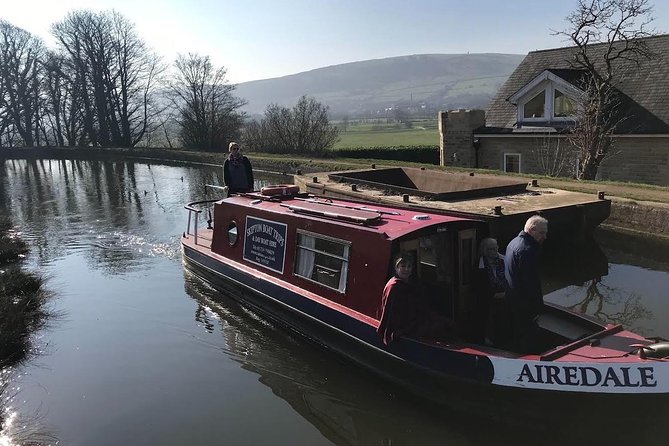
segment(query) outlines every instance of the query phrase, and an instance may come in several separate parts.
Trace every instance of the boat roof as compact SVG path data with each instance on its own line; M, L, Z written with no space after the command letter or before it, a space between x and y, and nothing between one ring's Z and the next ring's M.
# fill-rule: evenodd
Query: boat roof
M462 221L477 221L470 219L426 212L422 210L414 210L391 207L374 203L366 204L334 198L326 198L303 194L299 196L272 198L256 193L249 193L228 197L220 202L251 208L255 208L274 213L283 214L294 213L309 218L326 221L334 221L347 226L361 226L371 231L386 235L390 239L400 238L410 233L430 227Z

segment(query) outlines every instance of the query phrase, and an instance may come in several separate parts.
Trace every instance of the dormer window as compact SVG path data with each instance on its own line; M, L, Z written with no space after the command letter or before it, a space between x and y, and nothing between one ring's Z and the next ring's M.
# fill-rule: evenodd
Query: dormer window
M539 93L531 99L525 104L523 108L524 112L523 114L524 118L543 118L545 115L545 98L546 94L545 90Z
M554 102L553 109L555 117L563 117L561 118L575 117L577 111L576 104L575 100L566 95L557 89L554 89Z
M563 78L550 71L546 70L508 99L517 106L517 121L521 123L567 121L575 121L577 113L577 98L582 95L582 91Z

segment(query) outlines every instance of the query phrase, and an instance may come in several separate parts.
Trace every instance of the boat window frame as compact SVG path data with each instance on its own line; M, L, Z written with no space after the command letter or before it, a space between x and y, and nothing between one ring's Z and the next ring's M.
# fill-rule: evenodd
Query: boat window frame
M348 273L350 265L351 250L352 242L314 232L300 229L297 229L296 233L295 248L295 253L293 263L293 275L326 288L337 292L345 295L348 283ZM341 260L342 264L346 262L346 267L336 271L340 274L340 283L343 281L343 289L335 288L331 286L307 276L298 274L296 261L297 262L299 250L303 250L324 255L334 259ZM300 245L300 234L339 244L343 246L348 256L346 257L317 249ZM318 266L326 270L334 271L332 268L321 265ZM344 278L341 277L342 274L345 274Z
M239 236L238 232L239 226L234 219L229 222L227 231L228 241L228 242L231 247L236 245L237 244L239 240ZM231 241L231 235L230 231L233 229L236 229L235 235L235 239Z

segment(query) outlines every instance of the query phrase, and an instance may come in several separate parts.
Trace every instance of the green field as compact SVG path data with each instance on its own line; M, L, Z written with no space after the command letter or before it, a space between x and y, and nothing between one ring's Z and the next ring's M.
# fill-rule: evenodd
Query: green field
M348 124L345 131L340 131L340 140L333 148L396 146L429 145L439 146L439 135L436 118L432 120L418 120L412 121L412 128L404 128L403 124L393 123L387 123L385 120L358 122Z

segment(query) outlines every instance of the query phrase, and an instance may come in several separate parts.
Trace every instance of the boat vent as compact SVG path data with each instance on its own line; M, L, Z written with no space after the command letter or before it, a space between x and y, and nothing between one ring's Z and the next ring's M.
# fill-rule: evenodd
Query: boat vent
M299 213L352 222L360 224L370 224L378 221L381 217L380 212L366 210L337 207L330 206L324 203L319 203L303 201L298 203L282 204L282 206L286 207L294 212Z
M413 220L422 221L429 220L431 216L423 214L418 214L420 215L415 215L413 216Z

